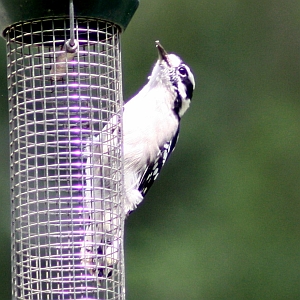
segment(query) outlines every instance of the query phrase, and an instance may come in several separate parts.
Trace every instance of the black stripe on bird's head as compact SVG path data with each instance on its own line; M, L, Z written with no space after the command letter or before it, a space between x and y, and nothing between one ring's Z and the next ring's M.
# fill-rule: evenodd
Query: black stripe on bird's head
M195 88L195 82L193 74L190 69L177 55L173 54L168 54L159 41L155 41L158 50L159 56L158 63L161 67L164 74L167 74L167 79L170 83L170 85L175 92L174 107L173 106L174 111L179 118L183 115L188 108L193 95L193 92Z
M166 67L169 69L170 81L172 84L175 82L181 81L186 87L186 98L192 99L193 91L195 88L195 82L193 74L190 69L177 55L173 54L168 54L159 41L156 41L156 46L158 50L159 56L159 62L163 65L167 65Z

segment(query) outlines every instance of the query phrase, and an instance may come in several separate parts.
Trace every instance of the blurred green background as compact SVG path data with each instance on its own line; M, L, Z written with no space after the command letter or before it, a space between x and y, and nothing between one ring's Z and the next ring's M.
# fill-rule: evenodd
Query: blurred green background
M289 0L187 0L183 1L165 0L141 0L140 6L122 37L124 99L130 98L144 84L157 57L154 41L159 39L167 51L177 53L192 67L196 81L196 88L191 107L183 119L177 148L143 203L127 220L125 245L126 263L127 300L189 299L212 300L270 299L277 300L300 299L300 74L300 2ZM8 123L6 79L5 41L1 41L1 102L1 124L0 239L0 300L10 300L10 225Z

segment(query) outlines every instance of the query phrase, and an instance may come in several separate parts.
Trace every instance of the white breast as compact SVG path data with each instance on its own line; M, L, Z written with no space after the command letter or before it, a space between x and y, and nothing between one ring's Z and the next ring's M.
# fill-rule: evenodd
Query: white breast
M133 206L130 210L135 208L142 200L142 197L138 191L138 186L140 179L146 168L147 164L155 160L160 148L167 142L171 140L175 134L178 128L178 120L172 111L170 97L170 92L164 88L148 89L147 84L140 93L125 104L123 116L124 148L125 189L126 193L125 206Z

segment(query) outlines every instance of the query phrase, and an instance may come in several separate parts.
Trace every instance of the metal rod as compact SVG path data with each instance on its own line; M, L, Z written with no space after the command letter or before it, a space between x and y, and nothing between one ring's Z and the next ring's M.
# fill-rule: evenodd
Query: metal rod
M70 25L70 39L69 43L72 48L75 44L74 27L74 9L73 0L70 0L69 9Z
M56 65L51 68L50 73L52 74L51 79L55 81L60 80L62 79L64 74L66 74L67 68L67 62L70 62L75 56L77 52L79 45L78 41L75 38L74 14L74 9L73 0L70 0L69 7L70 29L70 39L68 39L63 47L64 52L61 53L57 56L56 61Z

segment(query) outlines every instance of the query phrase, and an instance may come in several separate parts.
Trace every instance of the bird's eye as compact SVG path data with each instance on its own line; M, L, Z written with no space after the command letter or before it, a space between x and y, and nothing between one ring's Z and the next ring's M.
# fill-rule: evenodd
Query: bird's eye
M180 75L185 76L187 76L187 71L185 67L181 66L181 68L180 66L178 70L180 74Z

